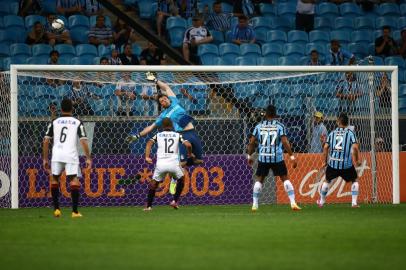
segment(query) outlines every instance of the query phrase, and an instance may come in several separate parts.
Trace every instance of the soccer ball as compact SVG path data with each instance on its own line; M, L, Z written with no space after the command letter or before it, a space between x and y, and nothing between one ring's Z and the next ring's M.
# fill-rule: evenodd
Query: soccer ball
M52 26L52 30L55 32L60 33L64 31L64 24L63 20L59 19L55 19L54 21L53 19L51 26Z

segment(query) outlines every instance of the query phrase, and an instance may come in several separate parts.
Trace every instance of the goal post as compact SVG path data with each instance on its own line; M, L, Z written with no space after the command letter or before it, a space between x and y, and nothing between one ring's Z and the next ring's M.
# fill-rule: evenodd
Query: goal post
M9 99L2 99L3 121L9 129L5 136L9 141L9 151L0 158L0 169L7 177L0 178L3 189L9 180L10 192L0 192L0 207L17 208L21 207L46 206L49 199L46 184L47 178L41 167L38 139L30 138L26 133L36 131L32 136L44 136L39 130L52 118L43 112L47 102L57 103L72 90L75 81L88 85L100 96L89 104L92 114L80 115L91 131L92 151L98 153L94 169L90 172L84 172L82 182L86 204L90 206L117 205L143 205L146 192L145 183L152 168L148 168L142 159L141 146L145 141L136 142L137 147L119 142L125 136L124 132L133 132L153 122L159 111L153 101L141 98L140 92L152 85L143 77L146 71L157 72L159 78L174 88L181 103L196 120L196 129L202 138L205 156L205 164L189 169L183 196L185 203L196 204L231 204L250 203L252 195L252 176L254 171L246 165L245 150L248 136L266 104L274 103L282 120L285 124L300 165L295 171L288 165L295 189L299 203L309 203L315 201L323 176L318 173L322 155L310 153L309 146L312 134L312 117L315 110L324 112L326 125L329 132L334 128L335 119L339 112L348 112L361 142L361 150L364 161L360 186L364 185L362 202L399 204L399 158L398 67L392 66L131 66L11 65L10 74L3 74L2 88L7 88ZM346 74L355 74L360 93L354 102L346 101L345 107L336 96L337 89L347 87ZM267 203L287 203L286 199L278 182L267 179L263 201ZM116 93L118 82L128 72L131 78L129 85L134 86L137 98L133 100L126 100L120 105ZM390 74L391 102L381 109L376 90L384 73ZM347 202L349 197L344 183L337 183L334 189L334 202ZM164 203L169 200L168 187L169 179L166 179L158 197L165 198ZM136 183L129 178L140 172L146 172L145 179ZM56 89L60 94L49 97L48 88ZM130 104L131 108L119 112L118 108ZM377 144L378 139L386 140L384 146ZM68 190L61 190L65 197L69 196ZM189 89L190 95L185 94L181 89ZM50 87L54 79L59 85ZM103 182L106 177L110 183ZM31 106L38 106L38 111Z

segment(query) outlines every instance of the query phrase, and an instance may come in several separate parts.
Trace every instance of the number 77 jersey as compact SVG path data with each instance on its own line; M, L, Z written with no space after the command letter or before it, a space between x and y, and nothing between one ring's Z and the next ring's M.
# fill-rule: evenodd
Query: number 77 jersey
M329 156L328 165L335 169L347 169L353 166L351 153L352 145L358 143L355 133L351 130L347 128L337 128L330 133L328 137L326 142L329 146Z
M277 163L283 161L283 154L282 137L286 135L286 130L283 124L276 120L267 120L259 123L254 129L252 136L254 136L258 142L258 161L265 163Z

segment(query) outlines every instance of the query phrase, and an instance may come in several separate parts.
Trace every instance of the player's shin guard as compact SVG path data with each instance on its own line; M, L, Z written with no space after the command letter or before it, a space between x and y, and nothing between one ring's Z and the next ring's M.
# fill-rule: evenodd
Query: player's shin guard
M284 188L289 198L290 202L291 205L296 203L295 201L295 197L294 188L291 182L289 181L291 180L285 180L283 183Z
M261 194L263 184L261 182L257 181L256 181L253 188L253 206L258 207L260 192Z
M354 182L351 187L352 195L352 206L356 206L357 204L357 199L359 191L359 184L358 182Z
M54 210L61 208L59 206L59 184L57 183L52 183L51 186L51 191L52 199Z
M150 188L148 192L147 199L147 207L151 207L154 199L156 190L151 188Z
M80 184L74 184L72 183L70 184L71 192L72 206L72 210L74 213L78 213L79 196Z
M325 202L329 187L329 184L327 182L323 182L320 193L320 198L319 205L321 205L322 206Z
M183 190L184 184L184 177L183 177L177 180L176 190L175 193L173 197L173 200L177 203L181 194Z

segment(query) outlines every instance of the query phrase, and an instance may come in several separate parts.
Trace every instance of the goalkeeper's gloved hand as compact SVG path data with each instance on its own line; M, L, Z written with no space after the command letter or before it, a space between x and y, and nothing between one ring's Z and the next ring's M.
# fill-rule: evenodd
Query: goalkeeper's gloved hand
M132 135L128 136L125 140L127 143L131 143L137 141L141 136L138 134L134 135Z
M146 78L148 81L152 81L156 83L158 80L156 78L156 73L152 72L147 72L146 74Z

